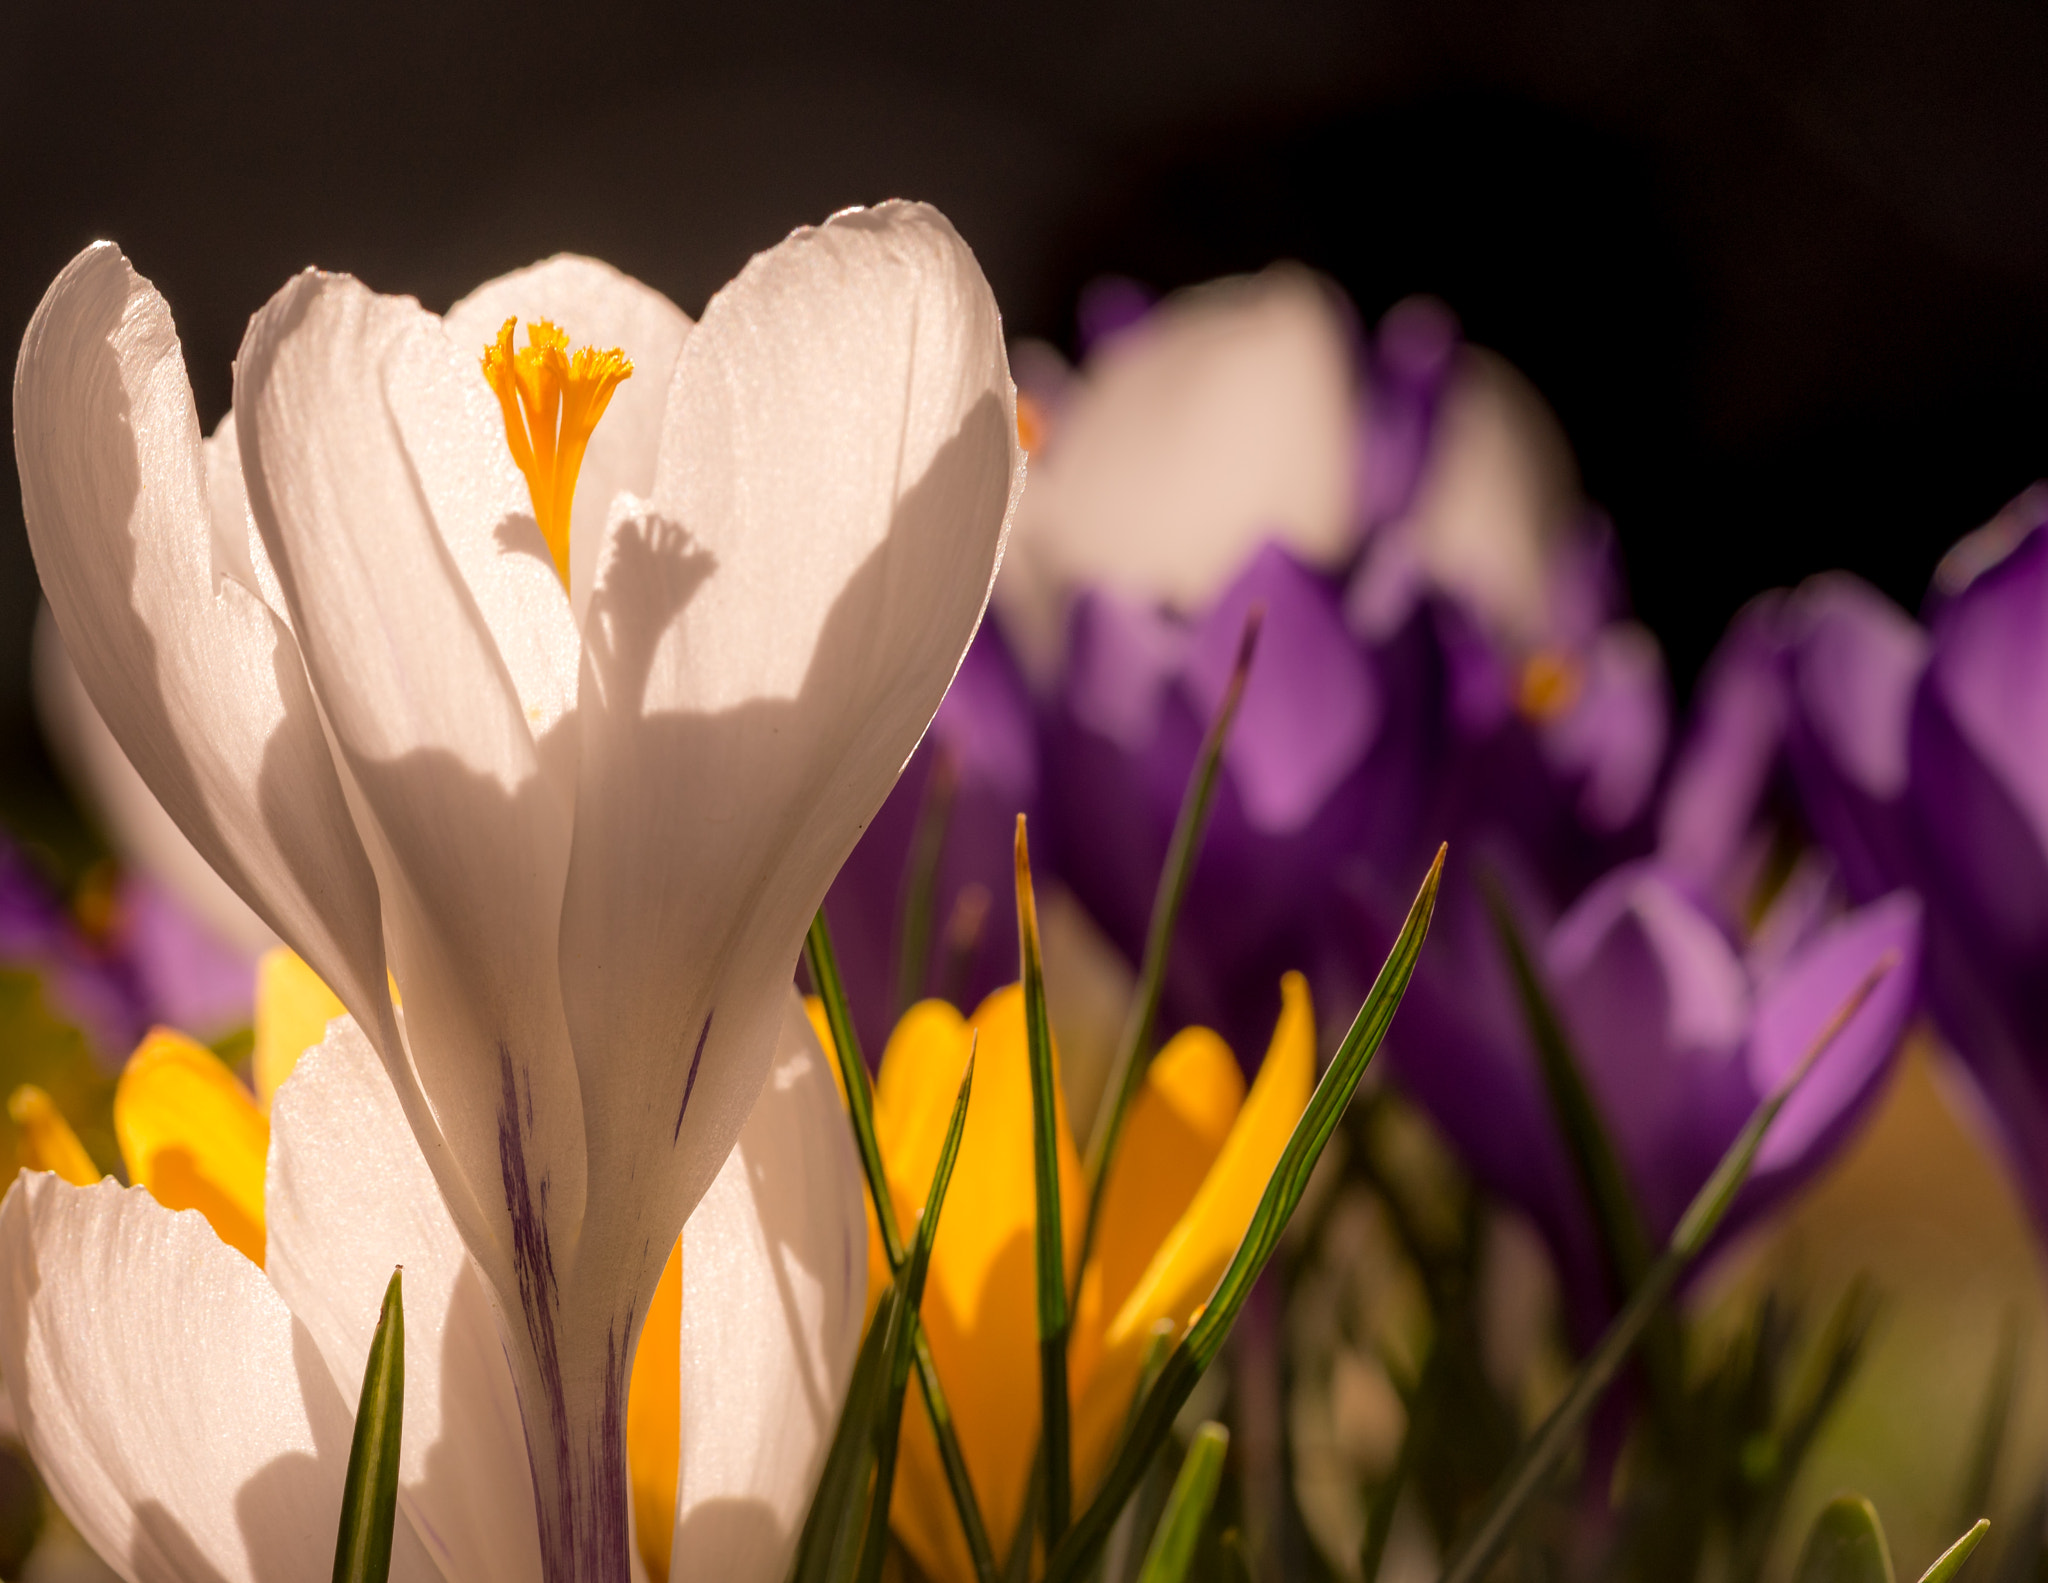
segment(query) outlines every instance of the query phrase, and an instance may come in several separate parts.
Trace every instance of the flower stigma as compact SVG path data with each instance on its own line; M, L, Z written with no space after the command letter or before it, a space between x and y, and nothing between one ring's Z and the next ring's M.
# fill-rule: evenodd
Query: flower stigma
M501 406L509 450L527 480L533 511L565 589L568 585L570 521L577 479L589 440L618 385L633 373L633 364L620 349L580 348L570 352L565 331L547 319L529 321L527 347L514 350L515 317L508 318L482 356L482 370Z
M1568 712L1576 702L1584 685L1583 666L1571 655L1553 650L1542 650L1530 656L1522 667L1517 688L1517 705L1524 716L1538 722L1550 721Z

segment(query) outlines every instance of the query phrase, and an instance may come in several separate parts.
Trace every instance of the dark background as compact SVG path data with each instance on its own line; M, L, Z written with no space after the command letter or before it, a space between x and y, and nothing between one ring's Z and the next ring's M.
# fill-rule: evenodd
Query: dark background
M87 240L113 236L173 304L206 424L221 415L244 320L295 268L316 261L441 308L479 279L563 248L597 253L664 290L691 312L755 250L843 205L902 193L937 202L977 250L1013 329L1070 344L1077 289L1106 270L1166 288L1291 254L1332 273L1371 319L1405 293L1435 292L1549 396L1577 450L1588 489L1616 518L1637 600L1686 688L1728 617L1754 591L1843 564L1915 606L1939 552L2048 467L2048 13L2037 0L1488 3L1484 0L1246 0L1196 7L1143 0L1022 0L1007 7L738 3L648 9L460 3L151 6L10 0L0 5L0 341L11 351L51 275ZM0 735L8 806L33 800L44 773L26 723L26 652L35 591L9 449L0 478Z

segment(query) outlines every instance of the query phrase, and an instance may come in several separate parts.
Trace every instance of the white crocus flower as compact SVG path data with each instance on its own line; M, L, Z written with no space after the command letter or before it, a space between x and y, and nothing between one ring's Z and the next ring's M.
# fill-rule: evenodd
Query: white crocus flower
M1332 289L1299 267L1278 266L1252 277L1224 279L1178 293L1094 352L1064 391L1033 469L998 598L1007 629L1037 665L1060 648L1066 596L1080 586L1098 586L1186 610L1204 607L1263 541L1275 539L1312 564L1336 565L1353 549L1358 403L1352 337Z
M75 1187L48 1173L24 1173L0 1210L0 1356L25 1440L66 1514L129 1583L236 1583L321 1576L330 1569L356 1400L386 1280L403 1264L407 1340L406 1397L393 1577L403 1583L536 1583L542 1558L515 1392L487 1288L445 1208L380 1061L351 1019L339 1019L279 1091L271 1120L264 1270L225 1244L197 1212L170 1213L141 1188ZM851 1370L863 1311L866 1233L857 1170L836 1090L800 1004L789 992L770 1079L727 1162L684 1232L686 1281L695 1308L682 1351L682 1474L675 1549L698 1575L781 1583ZM718 1283L700 1295L697 1271Z
M487 288L444 320L345 276L302 273L253 319L236 366L234 414L203 445L168 308L111 245L88 249L57 278L30 325L16 374L16 436L27 521L43 586L85 688L136 769L200 852L337 993L376 1050L496 1311L521 1409L547 1583L628 1576L624 1395L637 1329L679 1228L723 1163L767 1076L798 945L828 883L930 719L981 615L1023 473L999 317L974 258L939 214L892 203L800 232L752 261L695 326L654 292L589 261L556 260ZM536 476L522 478L478 356L511 314L547 319L636 363L607 425L535 438ZM589 439L564 541L560 476ZM556 367L574 419L577 366Z

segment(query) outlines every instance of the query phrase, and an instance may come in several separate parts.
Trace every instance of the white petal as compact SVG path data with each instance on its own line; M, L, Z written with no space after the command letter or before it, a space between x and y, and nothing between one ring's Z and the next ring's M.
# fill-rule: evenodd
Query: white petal
M276 1097L266 1184L267 1268L271 1280L309 1331L338 1388L347 1393L360 1386L386 1283L400 1264L408 1347L400 1502L449 1583L524 1583L540 1576L531 1482L516 1398L485 1284L459 1237L379 1059L353 1021L337 1018L322 1044L304 1055Z
M834 1429L858 1349L866 1292L867 1233L859 1172L839 1095L800 1002L789 994L779 1049L765 1088L733 1151L684 1229L679 1490L673 1556L688 1558L689 1574L741 1583L782 1583Z
M292 633L238 583L216 581L197 420L168 308L111 244L99 244L75 257L46 293L24 340L15 378L16 447L29 534L43 586L85 689L133 767L195 847L241 897L373 1026L391 1026L375 882L351 825Z
M1554 416L1528 381L1495 354L1469 348L1441 410L1410 520L1418 555L1435 580L1467 600L1511 641L1524 646L1539 646L1550 637L1550 564L1577 508L1577 482L1569 446Z
M159 880L216 934L253 956L277 943L275 934L227 885L177 826L131 764L95 708L69 658L53 616L46 603L39 607L32 643L32 667L35 702L40 726L75 793L97 814L122 857Z
M563 254L487 282L450 308L443 322L459 349L480 354L508 317L552 320L566 332L572 345L622 349L633 362L635 372L616 392L592 437L579 476L570 532L570 584L573 611L579 623L586 611L611 501L622 491L642 496L651 491L669 383L692 321L663 295L598 260Z
M1281 267L1252 278L1221 281L1175 297L1092 357L1039 458L1018 514L1015 555L1040 585L1105 584L1128 594L1194 609L1219 590L1260 542L1275 538L1312 563L1334 564L1352 544L1355 404L1350 336L1328 289L1299 268Z
M325 1576L331 1568L353 1417L303 1331L255 1266L220 1242L198 1212L166 1212L143 1188L122 1189L110 1179L85 1189L46 1173L23 1173L0 1208L0 1361L27 1446L62 1508L93 1547L132 1583L221 1583ZM393 1576L424 1577L416 1548L395 1546Z
M573 746L563 691L550 676L574 630L479 372L415 302L377 296L348 276L299 275L252 322L237 365L236 408L249 504L280 581L378 882L413 1065L453 1159L434 1165L467 1240L501 1293L515 1290L500 1129L526 1113L520 1162L541 1182L558 1259L572 1245L583 1202L583 1153L574 1070L562 1018L554 963L569 823L565 786L541 768L552 749L533 734L560 719L555 747Z
M759 256L711 302L677 364L655 494L637 513L616 513L587 625L576 836L563 921L563 988L579 1062L592 1164L590 1225L614 1224L614 1259L642 1263L650 1293L667 1240L719 1168L760 1091L781 1023L785 990L802 935L829 882L926 727L975 630L1022 473L998 312L973 257L941 215L917 204L840 214Z

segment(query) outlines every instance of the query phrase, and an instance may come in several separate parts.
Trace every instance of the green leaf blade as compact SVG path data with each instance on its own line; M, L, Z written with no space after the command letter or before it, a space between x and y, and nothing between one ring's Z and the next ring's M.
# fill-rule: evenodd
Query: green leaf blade
M1172 1488L1138 1576L1138 1583L1184 1583L1200 1536L1214 1501L1222 1474L1230 1436L1222 1424L1209 1420L1198 1429Z
M1066 1364L1070 1317L1066 1283L1061 1194L1058 1171L1058 1094L1025 819L1018 814L1015 839L1015 871L1021 967L1030 1072L1035 1199L1035 1283L1040 1364L1042 1445L1045 1479L1042 1513L1048 1553L1068 1530L1071 1508L1071 1438Z
M386 1583L390 1569L395 1520L404 1402L404 1334L401 1270L395 1270L388 1284L369 1351L355 1422L338 1527L333 1574L334 1583Z
M1167 1356L1156 1383L1143 1398L1090 1505L1047 1561L1046 1583L1073 1583L1085 1574L1189 1394L1218 1353L1260 1272L1278 1245L1283 1230L1360 1079L1382 1043L1412 974L1431 920L1446 853L1440 848L1387 960L1288 1141L1245 1234L1199 1319Z
M1951 1583L1961 1568L1988 1533L1990 1525L1988 1519L1980 1518L1950 1546L1922 1575L1919 1583Z
M1793 1577L1793 1583L1894 1583L1894 1574L1888 1548L1874 1507L1864 1497L1849 1495L1837 1498L1824 1508L1810 1532Z

